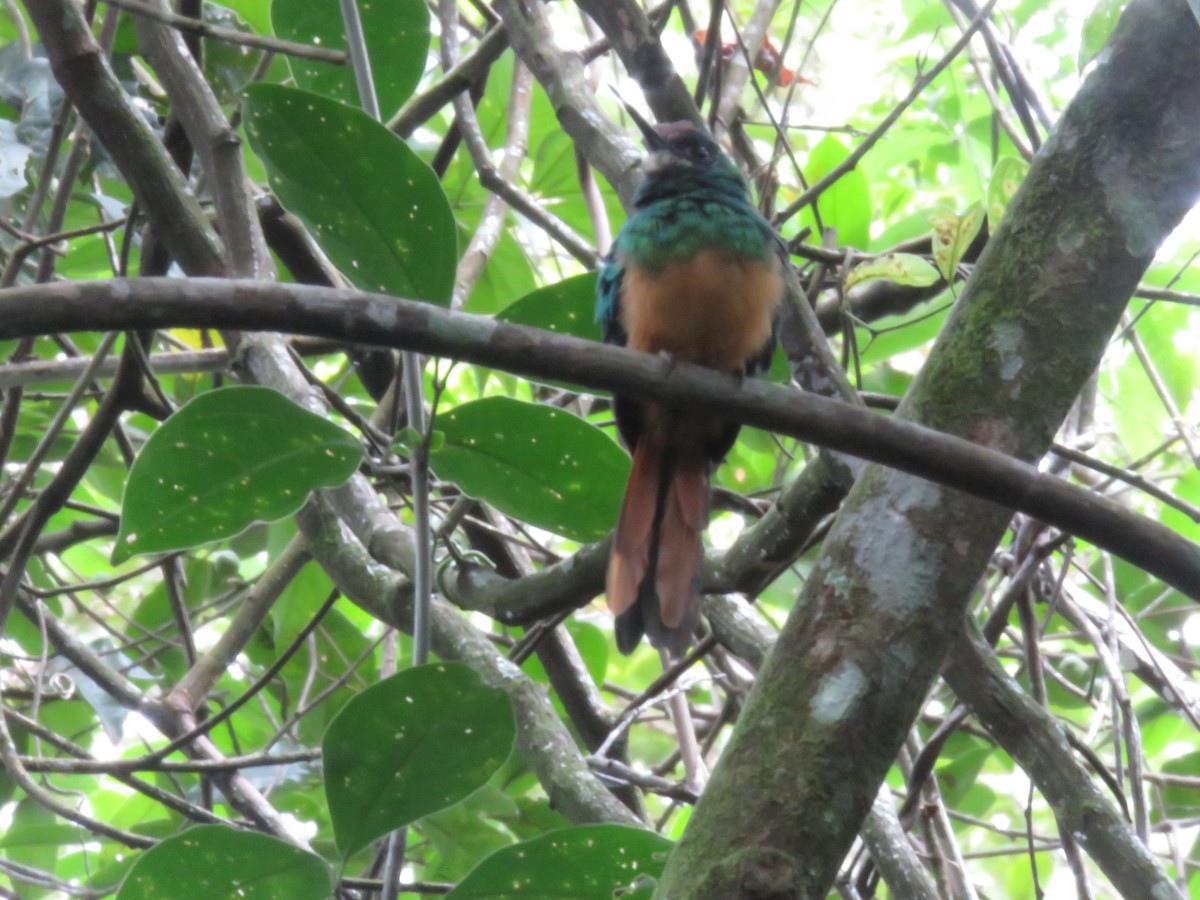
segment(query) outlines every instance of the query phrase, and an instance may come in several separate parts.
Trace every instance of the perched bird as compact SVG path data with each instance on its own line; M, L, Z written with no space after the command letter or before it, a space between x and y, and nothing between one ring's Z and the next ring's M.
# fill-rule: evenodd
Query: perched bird
M783 293L781 247L770 225L753 206L745 178L707 132L687 121L651 126L630 109L649 149L644 178L634 197L633 212L618 235L598 277L596 314L607 342L736 374L758 374L768 369L774 346L774 324ZM622 653L631 653L645 633L653 645L680 657L693 639L699 612L699 575L704 556L702 535L709 521L710 475L735 442L740 425L696 409L674 409L616 394L612 400L619 433L632 455L632 468L616 527L607 577L607 600L616 618L616 639Z

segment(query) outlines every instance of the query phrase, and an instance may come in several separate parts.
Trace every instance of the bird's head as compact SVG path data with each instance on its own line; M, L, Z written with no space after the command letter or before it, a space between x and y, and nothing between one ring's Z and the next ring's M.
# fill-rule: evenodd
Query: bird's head
M662 185L677 190L684 184L693 184L717 191L731 193L739 198L748 197L746 183L736 166L706 130L688 121L678 121L652 126L632 108L626 105L627 110L642 134L650 154L644 166L646 180L639 195L656 194L656 185Z

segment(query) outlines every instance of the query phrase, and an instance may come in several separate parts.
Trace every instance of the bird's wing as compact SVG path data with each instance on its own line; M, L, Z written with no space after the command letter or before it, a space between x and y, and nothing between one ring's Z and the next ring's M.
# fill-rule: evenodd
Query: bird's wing
M777 344L778 334L785 296L777 308L771 324L771 330L767 341L746 361L744 372L748 377L759 377L765 375L771 368ZM782 271L790 264L787 247L774 231L766 220L761 218L760 226L777 257Z
M621 298L624 267L616 257L614 249L605 259L599 271L597 279L597 298L594 318L601 324L603 338L606 343L625 346L627 342L627 335L621 322Z

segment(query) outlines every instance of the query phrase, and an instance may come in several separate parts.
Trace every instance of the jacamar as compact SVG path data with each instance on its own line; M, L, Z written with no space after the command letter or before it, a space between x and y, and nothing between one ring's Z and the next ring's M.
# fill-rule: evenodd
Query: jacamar
M769 368L774 346L774 322L783 295L782 248L769 224L753 205L745 178L708 133L687 121L651 126L630 109L649 149L644 178L633 198L633 212L620 231L598 277L596 314L607 342L735 374L758 374ZM607 577L607 600L616 618L616 640L621 653L631 653L645 632L652 644L681 657L692 639L700 612L699 576L704 556L702 536L709 522L710 475L735 442L740 426L713 414L636 400L617 392L612 401L619 433L632 455L632 467L616 527Z

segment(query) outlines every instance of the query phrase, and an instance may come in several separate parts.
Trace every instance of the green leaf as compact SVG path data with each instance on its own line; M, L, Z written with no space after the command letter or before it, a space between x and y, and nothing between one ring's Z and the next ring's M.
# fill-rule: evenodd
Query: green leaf
M1159 515L1160 523L1193 542L1200 542L1200 524L1185 513L1173 507L1164 505ZM1193 505L1200 505L1200 469L1190 468L1172 484L1172 493Z
M978 783L980 774L986 764L994 754L992 745L966 735L955 735L943 755L944 759L937 769L939 787L948 806L957 810L969 801L972 805L972 813L982 815L996 796L986 786Z
M614 524L630 466L627 455L602 431L564 410L496 396L464 404L437 418L436 426L445 442L431 454L430 463L439 478L456 482L465 493L494 505L497 509L532 525L578 541L594 541L604 536Z
M534 269L513 233L510 219L504 226L480 276L476 281L463 311L479 314L493 314L511 304L514 297L520 297L536 289L538 283Z
M572 616L564 625L584 662L585 667L597 687L601 687L607 674L608 662L608 634L594 624L579 621ZM530 658L535 658L537 654L532 654Z
M272 28L270 18L270 0L224 0L221 5L234 11L251 26L253 30L261 34L272 34Z
M358 5L378 102L385 118L400 107L417 86L426 65L430 39L430 16L426 4L420 0L373 0ZM278 37L303 44L345 50L347 45L338 3L306 0L272 0L271 22ZM288 61L298 87L355 107L360 106L353 69L349 64L339 65L292 57Z
M136 554L184 549L238 534L253 522L278 520L297 511L313 489L341 484L355 471L361 458L361 445L352 435L323 418L306 411L272 389L236 385L201 394L177 411L150 436L130 471L123 499L119 534L111 557L115 565Z
M891 316L872 322L867 336L859 336L860 359L863 365L880 363L894 356L922 346L932 340L939 332L949 311L949 305L936 298L928 307L923 307L898 316ZM946 296L944 291L938 298Z
M901 35L897 38L897 42L906 41L918 35L933 35L944 29L954 27L954 19L943 5L922 3L917 13L906 17L907 24Z
M944 209L934 212L931 217L933 228L933 254L937 268L947 282L953 283L956 268L978 233L984 221L984 210L981 203L976 202L961 216L951 210Z
M1077 66L1081 70L1099 54L1107 42L1129 0L1099 0L1085 19L1081 32L1080 45L1077 57Z
M448 305L453 287L457 257L456 230L450 207L435 174L406 144L363 112L309 92L262 83L246 88L246 130L251 146L264 163L272 188L284 206L304 221L324 251L350 281L358 288Z
M206 78L222 106L237 103L237 95L255 76L256 70L261 62L261 54L247 51L246 47L224 41L210 40L204 43L203 66ZM227 29L245 34L254 34L254 29L251 23L227 1L224 5L208 2L203 3L201 9L202 20L208 26ZM125 52L137 54L137 40L135 30L131 29L131 47ZM282 76L284 66L280 64L278 68Z
M901 285L924 287L936 283L941 277L937 269L921 256L905 253L896 253L883 256L856 266L847 276L845 286L847 290L856 284L873 280L885 279Z
M596 272L580 274L530 292L496 314L495 319L530 326L595 341L602 340L601 328L595 318L596 292Z
M1174 784L1167 786L1163 792L1161 802L1167 815L1173 816L1194 815L1196 799L1194 788L1184 785ZM1192 751L1175 757L1162 763L1161 770L1164 775L1176 775L1195 778L1195 772L1200 771L1200 751Z
M1028 172L1029 166L1022 158L1009 156L999 160L994 167L987 193L987 217L992 233L997 228L1008 205Z
M1101 368L1101 384L1105 389L1117 435L1126 453L1133 459L1150 452L1160 444L1169 425L1170 415L1159 394L1137 355L1132 351L1116 366L1109 364ZM1142 322L1138 326L1139 334L1142 330Z
M500 850L485 859L447 895L447 900L528 900L532 898L570 898L574 900L611 900L615 892L644 877L659 878L673 843L652 831L617 825L590 825L556 831Z
M837 228L838 246L849 246L865 249L870 245L871 203L870 188L865 174L857 168L845 173L818 197L817 206L824 226ZM811 152L804 172L809 184L817 182L844 161L849 155L847 148L834 136L826 135ZM806 209L801 217L801 224L816 225L810 209Z
M54 814L30 798L26 797L17 803L5 830L4 857L7 862L28 866L36 871L53 872L61 855L76 847L81 841L82 837L77 829L64 822L60 823ZM36 883L23 890L20 897L39 898L52 896L50 892L38 887Z
M1179 409L1186 410L1190 401L1200 384L1200 371L1197 366L1194 345L1183 336L1195 334L1200 322L1200 313L1182 304L1157 303L1137 319L1136 329L1159 377Z
M564 131L559 130L549 134L537 148L534 158L534 168L529 190L537 196L558 196L571 192L579 192L579 172L575 152L574 142Z
M128 873L117 894L117 900L206 900L233 897L258 900L327 900L333 885L332 872L320 858L280 839L250 831L240 831L221 825L201 825L164 840L141 855Z
M511 821L518 812L512 800L491 781L459 804L424 816L418 827L421 836L436 850L436 861L427 870L427 879L457 882L485 857L498 850L511 845L514 839L505 820ZM426 854L426 859L431 859L434 854Z
M484 685L473 671L458 662L413 667L367 689L351 700L331 723L322 743L326 793L339 851L347 857L389 831L458 802L488 781L510 754L515 732L511 706L501 690Z

